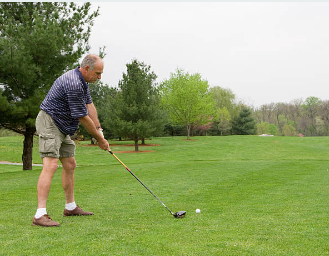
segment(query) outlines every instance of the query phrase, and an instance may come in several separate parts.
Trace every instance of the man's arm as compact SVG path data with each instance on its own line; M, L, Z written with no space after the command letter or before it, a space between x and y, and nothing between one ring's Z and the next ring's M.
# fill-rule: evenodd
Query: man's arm
M80 117L79 120L80 122L93 137L97 139L98 143L98 146L102 149L110 151L109 143L103 137L97 130L95 124L89 115L88 116Z
M88 116L90 117L94 124L96 128L101 127L98 117L97 111L93 103L89 104L87 104ZM96 139L98 138L96 137L95 137Z

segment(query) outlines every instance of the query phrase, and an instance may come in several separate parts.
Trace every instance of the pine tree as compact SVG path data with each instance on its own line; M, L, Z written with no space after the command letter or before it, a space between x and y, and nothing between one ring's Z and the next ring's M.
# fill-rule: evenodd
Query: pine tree
M242 108L238 116L234 119L233 124L233 133L237 135L254 135L256 132L256 123L252 115L252 113L249 108L243 107Z
M89 50L88 42L94 18L98 16L98 11L89 14L91 3L78 4L73 3L37 2L0 2L0 9L0 126L24 135L24 145L22 158L24 170L32 170L32 159L33 137L35 130L35 120L41 103L53 82L65 71L73 67L82 55Z
M143 140L148 137L157 135L158 133L163 131L165 122L165 113L159 105L160 100L158 90L155 83L156 78L156 74L150 70L150 66L138 61L134 59L131 64L127 64L127 73L123 73L123 78L119 83L119 90L115 98L110 99L111 103L108 115L108 120L104 123L118 136L133 139L135 144L135 151L138 151L138 141Z

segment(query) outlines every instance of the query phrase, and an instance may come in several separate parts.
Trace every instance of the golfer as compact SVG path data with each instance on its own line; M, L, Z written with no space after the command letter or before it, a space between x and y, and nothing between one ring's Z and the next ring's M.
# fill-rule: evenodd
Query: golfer
M66 203L63 216L93 215L93 212L87 212L76 205L74 197L74 171L76 166L75 155L75 144L70 137L77 131L79 122L83 125L92 136L98 141L98 145L101 149L110 151L109 143L104 138L96 109L92 101L89 88L88 83L93 83L100 79L103 72L104 65L102 60L99 56L90 54L83 59L81 66L67 72L61 76L55 81L40 107L41 109L36 119L36 129L39 136L39 149L40 155L43 161L43 168L39 178L37 186L38 198L38 208L33 220L32 225L44 226L46 227L59 226L61 223L53 221L47 213L46 204L51 185L52 179L57 169L59 159L63 167L62 174L62 183L65 194Z

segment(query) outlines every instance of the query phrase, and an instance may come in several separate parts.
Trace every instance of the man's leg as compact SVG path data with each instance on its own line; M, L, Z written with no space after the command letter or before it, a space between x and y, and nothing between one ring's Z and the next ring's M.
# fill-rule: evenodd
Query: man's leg
M76 166L76 162L74 157L65 157L61 158L60 159L63 167L62 176L62 183L65 194L66 204L74 202L74 171Z
M52 117L45 112L41 110L38 115L36 119L36 130L39 136L39 151L40 155L43 160L43 168L39 178L37 186L38 198L38 208L36 213L33 219L32 225L44 226L48 227L55 226L59 226L60 223L53 221L47 213L46 209L46 205L51 185L52 179L56 171L58 166L59 150L61 146L63 140L65 136L61 133L54 123Z
M58 167L59 149L61 145L61 140L63 140L63 136L54 123L50 115L45 112L41 110L38 115L36 119L36 130L39 135L39 149L40 155L43 161L43 168L39 178L37 186L38 196L38 208L46 208L46 204L51 185L52 178Z
M48 197L51 185L52 179L57 169L58 164L58 160L57 158L49 157L44 157L43 160L43 168L41 174L40 174L37 186L38 198L38 207L37 212L33 219L32 225L51 227L56 226L60 226L60 223L53 221L47 213L46 208L47 199Z
M56 158L48 157L44 157L43 160L43 168L41 174L40 174L37 186L38 196L38 208L46 208L46 204L50 189L51 185L52 179L57 169L58 165L58 159Z
M63 168L62 177L63 190L64 188L66 202L64 211L63 215L66 216L70 216L89 215L93 215L93 213L91 212L86 212L76 205L74 198L74 171L76 166L76 162L74 157L61 157L60 160L62 164Z

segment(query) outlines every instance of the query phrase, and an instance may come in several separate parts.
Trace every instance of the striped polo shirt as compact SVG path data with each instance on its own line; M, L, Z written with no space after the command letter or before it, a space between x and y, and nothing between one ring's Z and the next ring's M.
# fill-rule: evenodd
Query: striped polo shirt
M88 116L87 106L85 105L92 103L92 101L89 88L88 83L86 83L78 67L77 68L69 71L65 73L61 76L55 81L41 105L40 108L50 115L51 115L53 119L55 124L61 132L67 135L74 135L78 127L80 117Z

